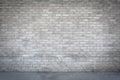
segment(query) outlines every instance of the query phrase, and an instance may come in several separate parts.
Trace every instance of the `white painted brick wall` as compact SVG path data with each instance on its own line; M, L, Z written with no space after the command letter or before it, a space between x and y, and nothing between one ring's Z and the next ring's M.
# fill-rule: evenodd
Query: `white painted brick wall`
M120 5L118 0L106 0L104 1L96 0L42 0L1 0L0 3L0 71L119 71L120 69L120 22Z

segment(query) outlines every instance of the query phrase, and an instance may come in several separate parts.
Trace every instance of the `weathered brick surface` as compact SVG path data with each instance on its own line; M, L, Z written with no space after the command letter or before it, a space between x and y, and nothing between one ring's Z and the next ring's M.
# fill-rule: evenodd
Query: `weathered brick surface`
M119 71L120 69L120 2L117 0L0 0L0 71Z

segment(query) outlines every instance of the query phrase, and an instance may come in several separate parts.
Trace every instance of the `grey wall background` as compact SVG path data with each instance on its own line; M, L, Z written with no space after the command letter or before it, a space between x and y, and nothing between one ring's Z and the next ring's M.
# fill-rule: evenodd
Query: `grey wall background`
M120 0L0 0L0 71L119 71L120 69L120 12Z

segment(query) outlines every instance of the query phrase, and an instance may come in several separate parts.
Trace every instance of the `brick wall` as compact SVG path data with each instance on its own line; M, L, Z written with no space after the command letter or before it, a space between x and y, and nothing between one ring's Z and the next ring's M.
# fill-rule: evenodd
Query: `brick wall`
M48 0L0 0L0 71L119 71L120 69L120 13L120 2L117 0Z

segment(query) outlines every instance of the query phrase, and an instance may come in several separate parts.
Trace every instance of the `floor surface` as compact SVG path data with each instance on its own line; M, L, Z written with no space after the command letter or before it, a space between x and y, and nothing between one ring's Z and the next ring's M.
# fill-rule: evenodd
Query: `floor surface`
M74 72L64 73L60 72L58 73L46 72L34 73L36 72L32 73L28 73L16 72L0 72L0 80L120 80L120 73L118 72Z

